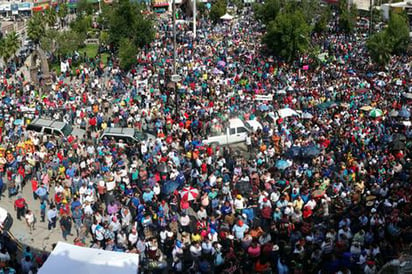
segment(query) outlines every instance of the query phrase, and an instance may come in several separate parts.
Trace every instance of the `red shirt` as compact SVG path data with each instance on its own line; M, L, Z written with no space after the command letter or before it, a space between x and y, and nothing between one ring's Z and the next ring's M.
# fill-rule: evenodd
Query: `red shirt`
M15 202L15 207L18 208L24 208L26 202L24 198L19 198L21 199L17 199Z

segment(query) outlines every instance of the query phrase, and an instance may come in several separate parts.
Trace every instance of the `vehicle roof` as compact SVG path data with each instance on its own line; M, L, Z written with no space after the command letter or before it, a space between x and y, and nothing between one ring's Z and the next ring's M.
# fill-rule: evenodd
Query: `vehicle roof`
M59 121L48 119L40 118L36 118L29 124L36 125L46 127L54 128L56 129L60 129L61 131L66 124L66 123Z
M244 123L241 119L237 118L233 118L235 119L230 119L229 121L229 125L231 128L236 127L244 127Z
M131 128L106 128L103 133L104 134L109 134L123 136L134 136L135 132L135 129Z
M0 208L0 224L1 222L2 224L7 217L7 213L8 214L7 210L1 207Z
M247 120L246 122L251 125L259 126L263 126L262 125L259 121L255 120Z

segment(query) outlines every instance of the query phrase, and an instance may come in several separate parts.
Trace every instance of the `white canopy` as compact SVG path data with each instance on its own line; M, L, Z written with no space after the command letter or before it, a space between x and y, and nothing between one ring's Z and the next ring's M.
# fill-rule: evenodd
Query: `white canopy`
M292 116L299 116L299 114L294 110L290 108L282 108L284 109L280 109L277 111L280 117L283 118L289 117Z
M232 20L233 18L234 17L229 14L227 13L220 17L221 20Z
M56 246L44 264L39 270L38 274L42 274L65 273L69 270L70 273L83 274L116 274L120 273L125 274L138 274L139 257L138 254L125 253L102 250L76 246L62 242L58 242Z

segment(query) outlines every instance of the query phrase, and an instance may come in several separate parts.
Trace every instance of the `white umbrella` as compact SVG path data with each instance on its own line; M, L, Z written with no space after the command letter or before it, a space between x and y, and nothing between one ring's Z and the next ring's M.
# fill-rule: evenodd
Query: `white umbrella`
M279 90L275 93L285 95L286 94L286 90L282 89L283 90Z
M314 116L310 113L306 112L302 114L302 119L312 119L313 117Z
M221 20L229 20L229 21L233 19L233 15L232 17L231 15L227 13L220 17Z
M282 108L284 109L280 109L277 111L280 117L283 118L289 117L292 116L299 116L299 114L294 110L290 108Z

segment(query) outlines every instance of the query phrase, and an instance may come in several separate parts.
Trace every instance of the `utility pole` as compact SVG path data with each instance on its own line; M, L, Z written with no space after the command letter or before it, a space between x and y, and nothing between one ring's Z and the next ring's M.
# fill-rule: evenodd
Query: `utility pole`
M371 36L372 32L372 28L373 12L373 0L370 0L370 11L369 26L369 36Z
M196 21L197 9L196 4L197 6L197 0L193 0L193 38L196 39Z

